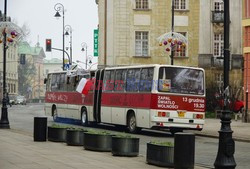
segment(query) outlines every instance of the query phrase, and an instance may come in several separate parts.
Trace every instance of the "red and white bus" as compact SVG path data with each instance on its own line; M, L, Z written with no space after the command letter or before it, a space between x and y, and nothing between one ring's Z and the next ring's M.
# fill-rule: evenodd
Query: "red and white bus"
M127 126L128 130L133 133L142 128L168 128L172 133L185 129L198 130L202 130L205 119L205 74L203 69L190 67L163 65L144 65L117 67L106 68L76 76L67 76L66 72L50 73L48 76L46 86L45 110L47 115L52 115L55 119L58 117L69 118L81 120L82 124L86 125L90 122L103 123ZM75 90L80 79L84 76L93 81L93 87L86 96L76 92Z

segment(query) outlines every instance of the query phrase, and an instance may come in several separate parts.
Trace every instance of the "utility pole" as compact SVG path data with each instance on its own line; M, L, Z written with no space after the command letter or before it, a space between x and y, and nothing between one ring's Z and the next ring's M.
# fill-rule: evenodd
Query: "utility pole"
M224 106L222 111L221 122L221 128L219 132L219 144L217 156L214 164L215 168L216 169L233 169L236 167L236 163L234 159L235 145L235 143L233 139L232 140L232 135L233 131L232 131L230 126L231 120L231 112L229 109L228 97L229 89L229 73L230 59L229 40L230 30L229 32L230 26L230 0L224 0Z

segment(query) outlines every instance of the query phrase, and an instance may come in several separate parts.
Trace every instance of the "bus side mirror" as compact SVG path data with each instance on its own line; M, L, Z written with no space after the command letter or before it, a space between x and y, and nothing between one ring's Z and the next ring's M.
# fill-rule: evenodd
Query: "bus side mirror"
M44 79L44 84L48 83L47 82L47 78Z

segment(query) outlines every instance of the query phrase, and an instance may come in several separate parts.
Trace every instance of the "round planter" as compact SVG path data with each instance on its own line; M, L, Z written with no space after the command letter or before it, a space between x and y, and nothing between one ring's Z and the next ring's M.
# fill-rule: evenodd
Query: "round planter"
M67 145L74 146L82 146L84 145L83 140L84 136L84 132L85 131L81 130L67 129L66 140Z
M67 130L66 128L62 128L48 127L48 139L49 141L58 142L65 142L66 140L66 130Z
M113 136L112 139L112 154L115 156L130 156L128 157L138 156L139 152L139 138L133 138L119 137Z
M111 151L112 147L112 135L95 134L86 132L84 134L84 147L86 150L90 150L97 151L107 152Z
M172 147L147 143L147 154L146 159L149 164L151 164L163 167L174 167L174 147Z

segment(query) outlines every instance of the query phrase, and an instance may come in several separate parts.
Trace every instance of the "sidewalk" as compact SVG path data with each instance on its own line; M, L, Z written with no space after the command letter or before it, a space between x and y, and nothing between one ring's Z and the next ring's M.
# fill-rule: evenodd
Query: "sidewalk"
M233 119L231 121L231 128L233 132L233 137L235 141L239 141L250 142L250 123L244 123L240 120L236 121ZM218 131L220 130L221 126L220 119L206 119L205 121L205 125L202 131L196 132L196 136L197 135L212 137L219 137L219 135Z
M91 169L115 169L119 168L126 169L146 169L161 168L155 166L146 164L146 158L140 154L138 157L127 158L129 157L116 157L112 156L110 152L96 152L84 150L83 147L78 147L68 146L64 143L46 142L33 142L33 136L11 129L0 129L0 161L1 169L67 169L84 169L82 168ZM195 169L202 169L202 167L195 167Z

